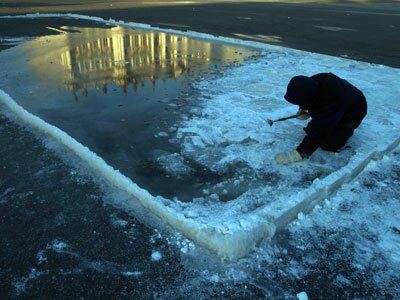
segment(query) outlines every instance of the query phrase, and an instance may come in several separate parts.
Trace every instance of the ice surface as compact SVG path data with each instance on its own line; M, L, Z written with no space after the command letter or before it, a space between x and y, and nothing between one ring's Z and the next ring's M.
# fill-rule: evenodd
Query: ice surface
M25 122L54 137L77 154L102 176L115 185L129 193L144 206L187 237L226 258L234 259L246 255L261 238L270 238L278 228L299 217L302 222L305 218L300 212L309 210L338 190L342 185L351 181L374 160L380 159L399 144L400 108L396 100L400 92L400 88L396 83L400 75L398 69L294 50L258 43L218 37L192 32L186 33L173 30L166 32L234 44L255 47L265 52L261 58L228 70L223 77L213 78L199 82L197 87L200 91L199 104L190 116L182 119L176 130L176 136L181 146L182 152L160 156L160 161L170 173L176 176L190 172L185 163L185 159L190 159L202 166L221 174L228 174L226 181L220 182L204 193L206 197L195 199L189 204L176 199L172 201L161 197L154 197L108 165L101 158L60 130L29 113L17 104L4 92L0 93L1 100ZM368 101L369 109L366 119L349 142L352 148L336 154L328 153L319 150L308 160L290 166L278 166L272 156L277 152L293 149L301 141L303 122L296 120L278 123L271 127L265 121L292 114L298 109L282 100L287 84L291 77L300 74L311 75L319 72L332 72L350 81L364 92ZM65 15L30 15L26 17L40 17L53 16L81 18L132 27L149 28L148 25L108 21L97 18L69 14ZM235 200L225 203L216 200L226 193L239 194ZM380 246L388 249L392 246L382 241Z

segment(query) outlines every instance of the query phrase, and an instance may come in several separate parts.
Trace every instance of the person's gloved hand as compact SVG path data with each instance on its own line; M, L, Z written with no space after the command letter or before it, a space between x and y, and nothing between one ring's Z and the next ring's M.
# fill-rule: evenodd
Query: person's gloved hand
M307 120L310 116L307 111L308 110L301 109L300 108L296 114L297 115L297 119L302 120Z
M279 153L275 155L275 159L278 164L287 164L300 161L304 158L299 154L299 152L295 150L288 152Z

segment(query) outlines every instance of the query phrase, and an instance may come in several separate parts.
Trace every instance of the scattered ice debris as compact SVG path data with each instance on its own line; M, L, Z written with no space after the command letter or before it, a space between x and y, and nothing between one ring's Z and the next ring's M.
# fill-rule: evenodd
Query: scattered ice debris
M142 275L142 272L138 271L124 271L126 272L122 272L120 273L124 276L131 277L138 277Z
M351 281L342 275L340 274L339 273L336 277L336 281L342 285L349 286L352 284Z
M189 250L189 249L186 245L184 246L179 250L183 253L186 254L187 254Z
M112 215L111 218L111 224L115 227L125 227L129 222L120 218L116 217L118 216Z
M23 199L27 198L33 195L35 193L31 191L27 191L29 192L20 193L16 194L18 195L18 198Z
M202 110L199 108L194 108L190 110L190 113L193 115L198 117L202 115Z
M303 213L301 212L299 213L298 213L297 217L299 220L303 220L305 217Z
M37 254L36 256L38 264L43 264L41 263L47 262L47 258L45 254L45 251L44 250L40 250Z
M195 249L195 245L190 241L186 239L182 240L178 240L176 243L177 247L179 247L181 252L185 254L187 254Z
M190 145L194 146L198 148L202 148L206 147L206 142L202 140L203 139L199 136L186 136L185 138L185 142L188 144L185 146L190 147Z
M210 193L211 192L207 189L203 189L202 192L204 195L209 195Z
M209 196L211 200L212 199L218 201L219 199L219 195L215 193L214 193Z
M115 226L125 227L128 223L129 222L121 219L116 219L118 220L113 220L112 224Z
M303 291L303 292L298 293L296 296L298 300L308 300L308 297L307 293Z
M151 255L151 260L154 261L160 261L162 258L162 253L159 251L153 251Z
M190 218L197 218L199 216L198 212L191 210L186 211L184 213L185 217Z
M162 131L163 132L159 132L157 135L157 137L168 137L169 135L169 133Z
M171 126L168 130L169 133L173 133L177 131L177 127L173 126Z
M9 189L8 187L5 191L0 194L0 198L1 198L14 191L15 191L15 188L11 187Z
M183 175L188 174L192 172L192 168L188 165L183 156L177 153L165 153L157 157L157 161L166 172L171 175Z
M210 281L216 283L220 282L220 280L221 280L219 275L218 274L214 274L210 277Z
M39 276L48 274L48 271L39 271L35 268L32 268L29 274L26 276L21 277L19 280L17 280L13 283L15 290L16 295L18 296L22 293L25 292L26 286L27 285L29 281L33 280L39 277Z
M155 229L154 232L155 233L151 235L150 239L150 243L155 244L153 243L157 243L155 242L163 237L162 236L160 232L159 233L157 229Z
M51 243L47 245L46 249L51 249L57 252L61 252L67 248L69 246L66 243L61 240L56 239L51 242Z

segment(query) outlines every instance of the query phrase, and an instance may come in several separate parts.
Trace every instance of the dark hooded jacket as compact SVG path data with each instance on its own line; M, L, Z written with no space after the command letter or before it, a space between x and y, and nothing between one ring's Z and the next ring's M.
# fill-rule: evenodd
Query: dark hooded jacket
M304 129L306 134L303 140L297 148L297 150L302 157L308 157L319 147L331 151L336 151L343 147L354 131L360 124L367 112L367 105L366 100L362 92L347 81L342 79L331 73L320 73L310 77L302 76L297 76L292 78L288 85L285 99L289 102L300 106L300 108L308 111L312 119Z

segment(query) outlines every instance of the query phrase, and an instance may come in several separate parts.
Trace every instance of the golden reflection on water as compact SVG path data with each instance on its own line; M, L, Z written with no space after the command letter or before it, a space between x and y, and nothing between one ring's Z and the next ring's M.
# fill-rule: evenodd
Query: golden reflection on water
M204 41L191 39L183 36L170 35L166 33L134 30L118 26L111 28L85 28L61 27L68 32L55 37L56 40L46 44L46 54L36 55L32 62L36 71L46 76L58 77L63 73L62 83L74 94L80 89L84 95L93 87L107 93L109 84L112 83L121 87L126 95L128 84L135 89L149 80L154 86L158 80L175 79L183 75L197 75L211 66L211 62L241 62L246 57L253 53L248 50L241 49L239 54L237 49L227 45L215 44ZM51 69L45 67L48 62L54 60L63 69L61 73L54 65ZM70 31L79 30L79 33ZM52 75L51 70L57 73Z

